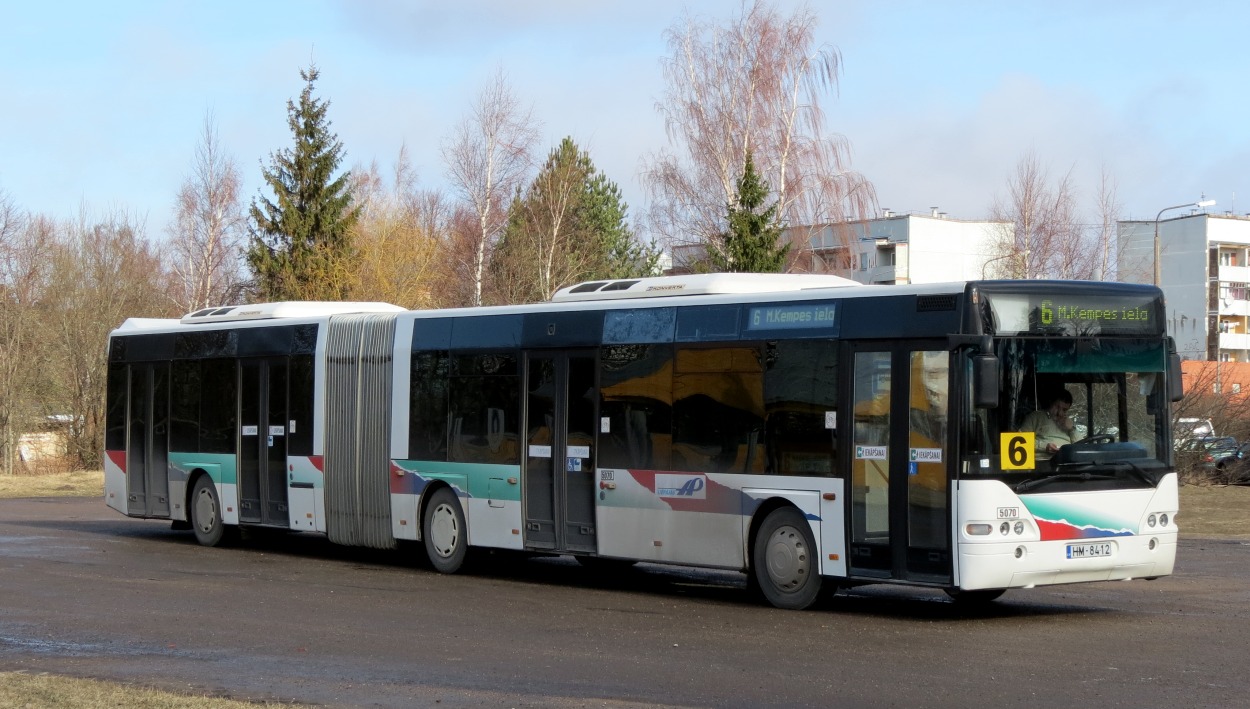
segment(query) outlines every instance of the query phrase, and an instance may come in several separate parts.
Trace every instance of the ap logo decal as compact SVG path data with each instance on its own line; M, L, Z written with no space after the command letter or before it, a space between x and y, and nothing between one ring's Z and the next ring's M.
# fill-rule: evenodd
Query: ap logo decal
M657 497L666 498L706 499L706 477L702 475L687 475L657 474L655 480Z

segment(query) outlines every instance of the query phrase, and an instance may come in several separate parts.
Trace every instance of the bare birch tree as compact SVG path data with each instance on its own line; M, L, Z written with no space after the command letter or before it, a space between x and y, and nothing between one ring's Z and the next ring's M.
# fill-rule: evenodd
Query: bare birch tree
M997 235L987 267L989 276L1031 279L1036 278L1089 279L1097 277L1099 272L1099 258L1091 258L1090 240L1079 218L1075 189L1071 170L1052 184L1049 175L1034 152L1028 152L1021 158L1008 182L1006 199L996 199L990 211L990 219L1008 225Z
M448 226L447 254L440 271L439 279L442 284L443 307L471 307L476 299L479 305L483 294L478 288L482 284L474 283L471 274L477 248L480 242L481 226L479 216L466 203L451 204Z
M663 150L649 159L643 175L652 200L649 218L653 230L672 246L699 244L713 250L717 235L724 230L727 205L737 202L736 187L750 151L761 178L771 186L782 226L807 227L868 218L876 199L871 183L850 168L850 145L844 136L826 132L822 99L836 93L841 67L840 53L830 45L815 46L816 15L806 6L785 17L764 0L756 0L725 24L701 22L688 16L666 33L671 53L662 64L668 88L656 108L663 114L673 152ZM801 258L808 244L805 237L795 244L794 258Z
M178 194L175 218L169 229L170 266L175 278L173 299L182 312L191 312L207 306L238 302L242 264L242 248L246 223L240 196L241 178L236 163L223 151L211 113L205 114L200 142L196 146L190 175L185 179Z
M472 305L481 305L484 271L489 251L506 222L507 204L532 166L532 149L538 138L538 127L530 109L523 109L507 84L503 72L500 68L477 97L469 113L455 129L452 137L443 144L442 155L451 183L476 216L477 226L472 236L471 262L462 265L472 285Z
M1123 209L1118 197L1118 184L1108 168L1104 165L1100 172L1100 182L1096 200L1097 221L1094 236L1095 242L1101 246L1101 263L1096 276L1098 280L1114 280L1116 276L1113 266L1118 263L1122 246L1118 239L1118 225Z

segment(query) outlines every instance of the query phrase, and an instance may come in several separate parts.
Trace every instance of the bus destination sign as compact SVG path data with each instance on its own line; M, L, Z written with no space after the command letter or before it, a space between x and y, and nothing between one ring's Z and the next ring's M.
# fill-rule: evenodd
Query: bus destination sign
M1163 331L1163 323L1158 320L1157 300L1148 296L1091 296L1071 295L1055 296L1004 294L995 294L988 298L995 332L999 334L1060 333L1075 335L1088 334L1156 334Z
M835 303L819 303L812 304L761 306L750 308L747 330L826 329L835 326Z

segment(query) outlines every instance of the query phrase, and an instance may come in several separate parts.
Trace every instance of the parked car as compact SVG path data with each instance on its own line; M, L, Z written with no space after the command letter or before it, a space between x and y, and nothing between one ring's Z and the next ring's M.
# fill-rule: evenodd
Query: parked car
M1199 471L1223 471L1230 466L1240 461L1240 448L1235 438L1226 436L1221 437L1211 436L1186 439L1181 442L1176 451L1176 466L1182 470ZM1250 454L1249 448L1246 454Z
M1178 419L1174 429L1174 447L1177 451L1188 441L1215 437L1214 427L1210 419L1204 419L1192 417L1183 417Z
M1214 466L1218 474L1217 477L1220 481L1232 484L1250 484L1250 442L1243 442L1227 454L1215 457Z

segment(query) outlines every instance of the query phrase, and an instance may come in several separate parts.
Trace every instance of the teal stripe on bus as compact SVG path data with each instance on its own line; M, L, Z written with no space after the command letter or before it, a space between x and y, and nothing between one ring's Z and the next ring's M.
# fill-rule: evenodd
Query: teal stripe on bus
M444 481L456 487L471 497L520 502L521 496L519 480L520 472L520 465L510 465L404 460L394 460L393 464L405 472L426 480L437 480ZM518 484L490 485L491 479L505 481L509 478L517 478ZM424 484L417 483L416 490L424 489Z
M169 465L181 472L182 478L187 479L192 471L199 469L207 472L216 484L237 484L237 456L232 454L186 453L170 452L168 456Z

